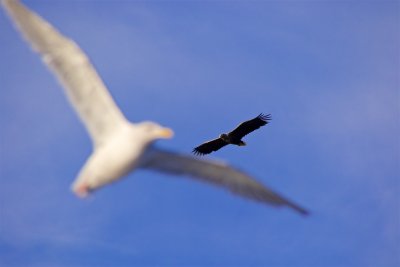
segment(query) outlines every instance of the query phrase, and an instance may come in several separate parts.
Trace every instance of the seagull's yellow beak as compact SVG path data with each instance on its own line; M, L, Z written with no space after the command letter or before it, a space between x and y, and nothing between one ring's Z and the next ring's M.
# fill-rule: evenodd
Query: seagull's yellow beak
M159 132L160 139L161 138L163 138L168 139L173 137L174 133L170 128L162 128Z

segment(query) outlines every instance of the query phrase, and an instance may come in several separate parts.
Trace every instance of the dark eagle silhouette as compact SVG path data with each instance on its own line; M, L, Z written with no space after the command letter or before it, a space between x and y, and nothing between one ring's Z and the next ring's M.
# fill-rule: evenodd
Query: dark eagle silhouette
M240 146L244 146L247 144L241 140L244 136L267 124L271 119L271 114L265 115L261 113L256 118L243 122L237 126L234 130L226 134L226 133L221 134L218 138L204 143L200 145L193 149L193 153L196 155L203 155L208 154L214 151L216 151L225 146L229 144Z

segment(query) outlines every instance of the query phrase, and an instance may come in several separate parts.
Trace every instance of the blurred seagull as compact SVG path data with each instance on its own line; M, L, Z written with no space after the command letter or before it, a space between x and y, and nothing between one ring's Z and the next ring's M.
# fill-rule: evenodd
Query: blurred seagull
M287 206L304 215L308 213L306 210L269 189L248 175L221 162L197 159L191 156L162 150L153 146L154 140L172 137L173 131L156 123L148 121L134 124L128 121L116 105L104 84L87 57L75 43L62 35L46 21L16 0L2 0L3 5L18 28L34 50L38 52L47 66L58 79L64 88L69 100L83 122L93 142L93 151L78 175L72 186L72 190L79 196L83 197L95 190L105 185L118 180L135 169L140 168L149 169L176 175L186 175L213 184L223 187L240 196L264 203L276 206Z

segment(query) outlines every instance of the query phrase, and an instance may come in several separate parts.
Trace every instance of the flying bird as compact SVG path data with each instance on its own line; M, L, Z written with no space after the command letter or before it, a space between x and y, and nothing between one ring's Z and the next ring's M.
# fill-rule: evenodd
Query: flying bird
M159 139L172 137L173 131L154 122L147 121L139 123L132 123L128 121L117 106L101 79L85 54L74 42L61 34L45 20L16 0L2 0L2 3L17 27L30 45L40 54L47 67L52 71L63 87L68 98L87 130L93 142L93 151L80 171L72 185L72 189L76 195L83 197L94 191L120 179L137 168L147 169L175 175L184 175L208 183L217 185L243 197L275 206L287 206L304 215L308 213L305 209L281 196L243 172L222 162L197 159L191 156L164 150L157 148L153 143Z
M252 132L267 124L271 118L270 114L266 115L261 113L256 118L240 123L235 129L228 133L223 133L217 138L206 142L200 145L193 149L193 153L196 155L203 155L208 154L214 151L216 151L229 144L240 146L244 146L247 144L241 140L243 137Z

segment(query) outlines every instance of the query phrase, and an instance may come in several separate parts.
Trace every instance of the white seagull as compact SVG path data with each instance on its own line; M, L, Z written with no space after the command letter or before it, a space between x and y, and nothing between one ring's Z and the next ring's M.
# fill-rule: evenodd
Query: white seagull
M93 143L93 151L80 171L72 186L72 190L79 196L83 197L105 185L120 179L132 171L139 168L149 169L176 175L184 175L222 187L240 196L275 206L287 206L304 215L308 214L306 210L269 189L245 173L221 162L201 159L156 148L153 144L157 139L172 137L173 131L153 122L132 123L127 120L115 103L101 79L85 54L76 43L59 33L53 26L38 15L31 11L17 0L2 0L2 4L19 30L34 50L40 54L45 64L55 75L63 87L69 100L87 129Z

